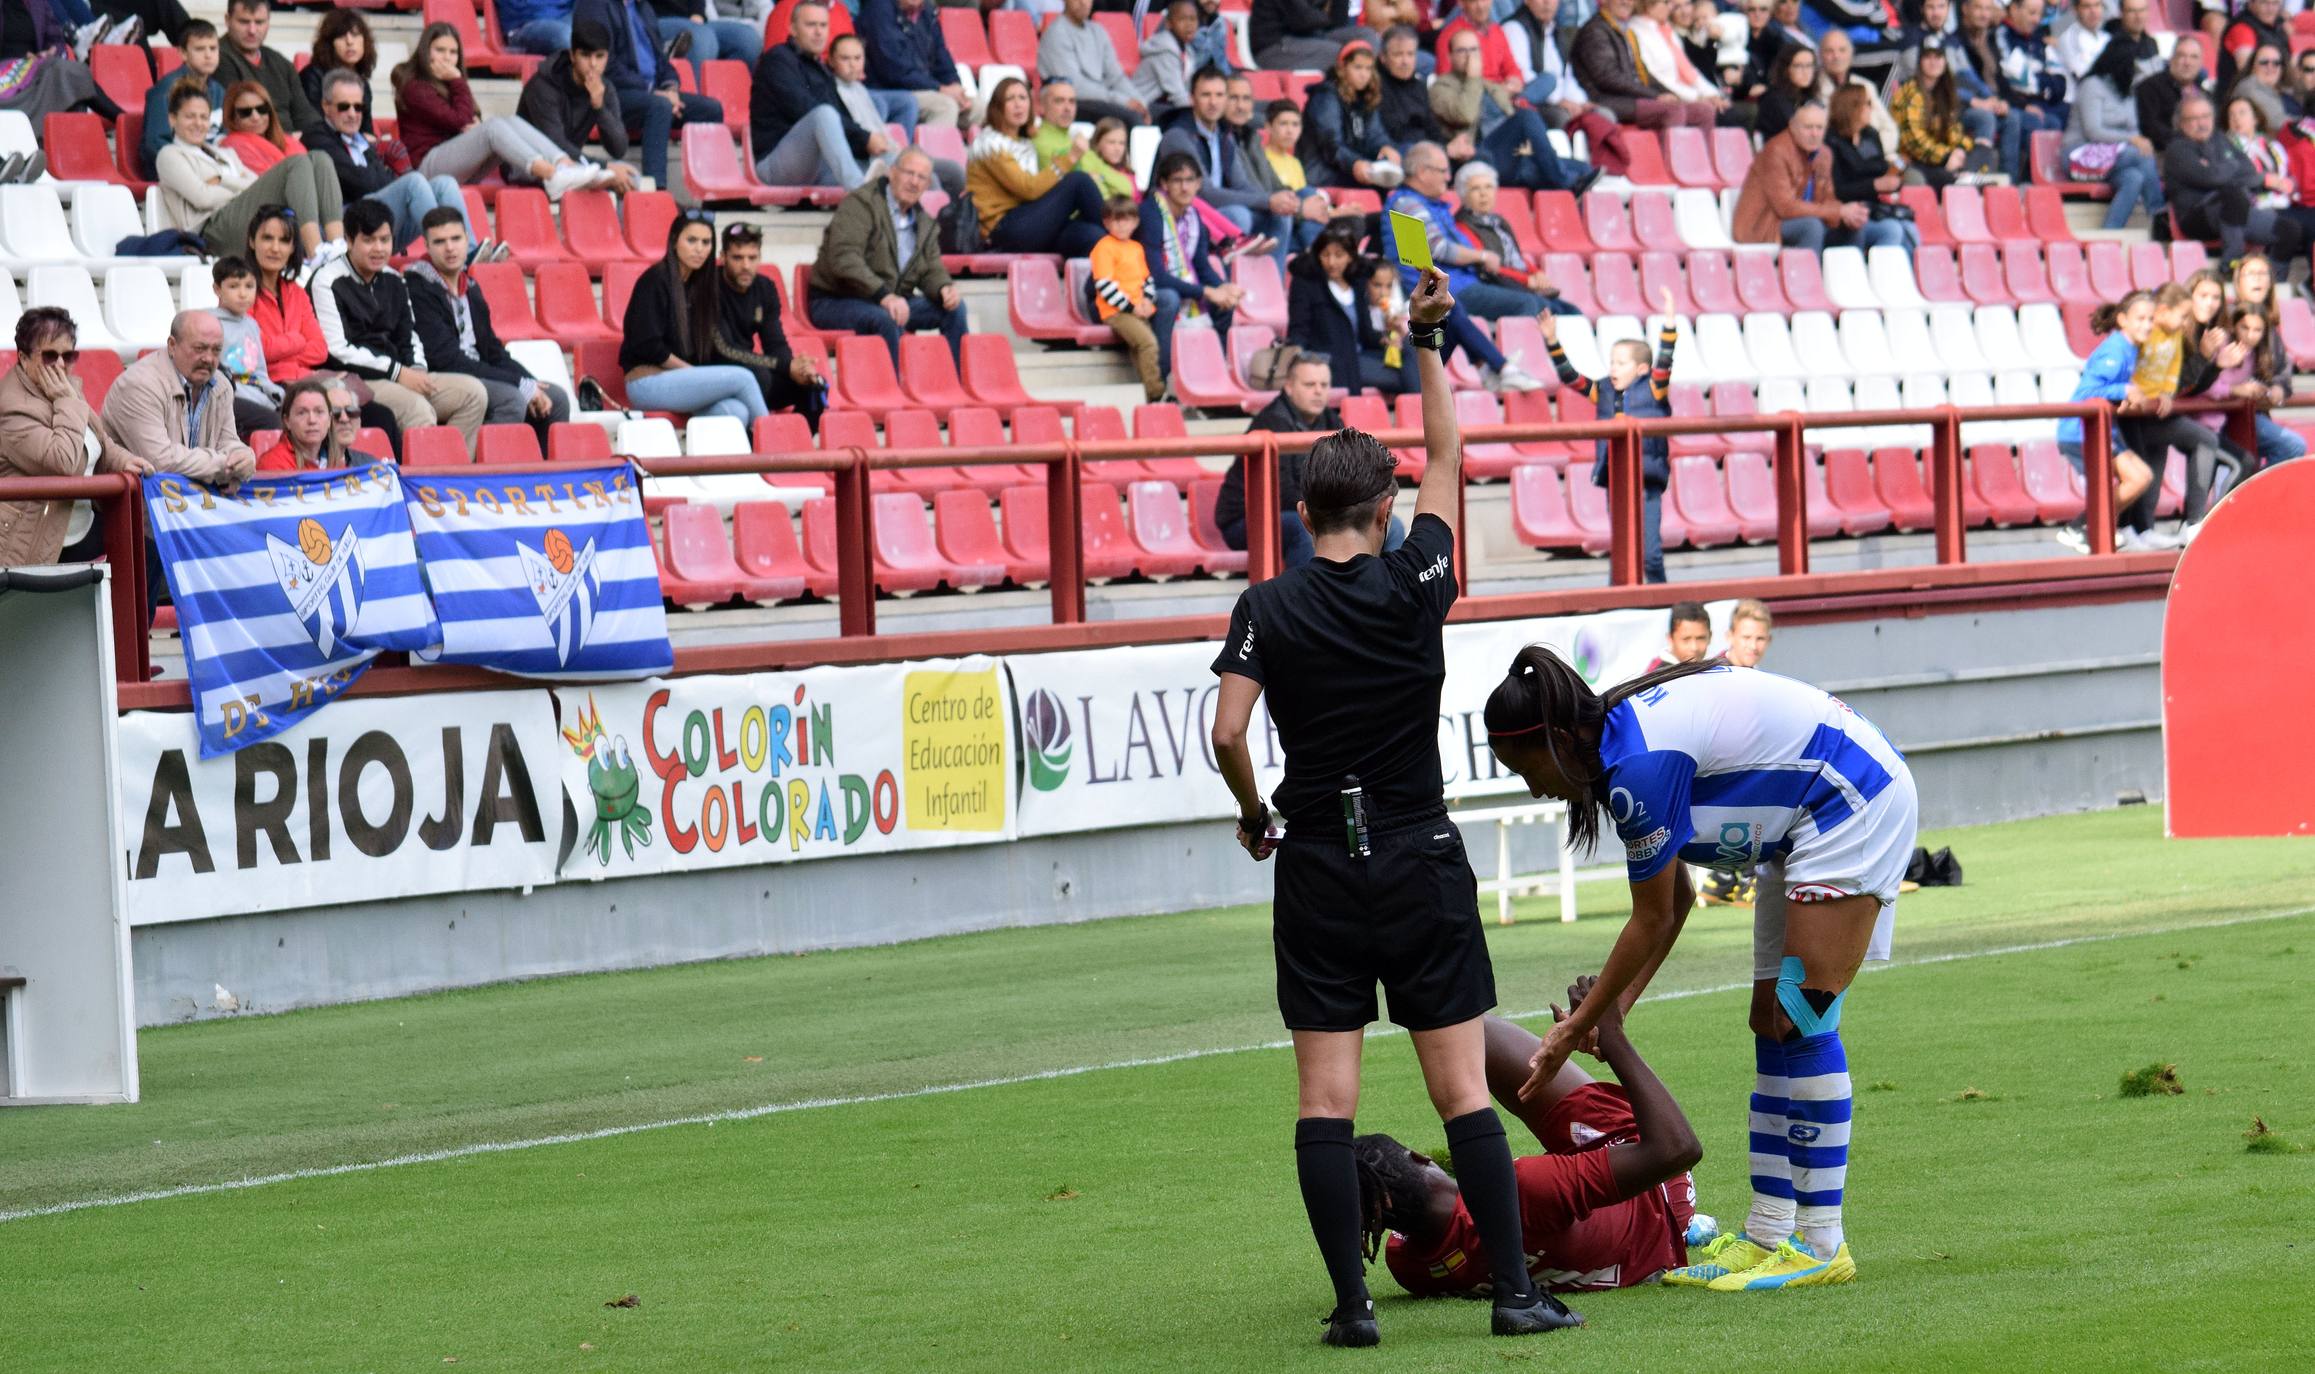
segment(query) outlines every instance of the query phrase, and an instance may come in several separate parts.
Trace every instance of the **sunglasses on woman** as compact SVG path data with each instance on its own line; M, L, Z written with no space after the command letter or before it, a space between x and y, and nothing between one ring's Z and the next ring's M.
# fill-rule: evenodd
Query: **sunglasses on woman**
M238 119L245 119L261 116L271 117L271 107L266 105L253 105L234 108L232 112L233 116Z
M61 363L69 367L76 366L82 355L78 349L57 349L45 348L38 351L38 356L44 364L51 365Z

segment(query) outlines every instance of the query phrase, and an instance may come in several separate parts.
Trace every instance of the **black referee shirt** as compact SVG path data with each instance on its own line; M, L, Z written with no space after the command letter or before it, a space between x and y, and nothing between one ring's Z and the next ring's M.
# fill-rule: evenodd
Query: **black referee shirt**
M1444 797L1437 742L1439 700L1445 672L1441 625L1457 594L1451 564L1453 533L1439 517L1420 514L1400 547L1379 557L1360 555L1346 562L1315 561L1243 591L1213 671L1244 676L1262 684L1285 751L1284 779L1271 801L1292 828L1338 825L1344 777L1358 776L1369 814L1379 824L1436 811Z

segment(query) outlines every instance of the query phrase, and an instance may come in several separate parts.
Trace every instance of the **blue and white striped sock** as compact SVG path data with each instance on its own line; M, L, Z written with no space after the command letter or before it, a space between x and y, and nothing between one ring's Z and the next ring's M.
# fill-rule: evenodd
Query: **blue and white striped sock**
M1830 1258L1843 1244L1842 1204L1852 1116L1852 1090L1842 1043L1836 1030L1790 1042L1784 1047L1789 1083L1789 1152L1799 1235L1821 1258Z
M1772 1250L1793 1232L1795 1224L1795 1192L1788 1145L1788 1071L1786 1046L1773 1039L1756 1036L1756 1085L1750 1100L1749 1131L1749 1155L1753 1202L1744 1229L1749 1239Z

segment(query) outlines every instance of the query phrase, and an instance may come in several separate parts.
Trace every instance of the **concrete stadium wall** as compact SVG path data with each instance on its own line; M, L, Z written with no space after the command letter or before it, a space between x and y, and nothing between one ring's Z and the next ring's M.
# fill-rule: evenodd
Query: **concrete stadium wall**
M528 894L492 891L142 927L133 933L138 1023L157 1024L217 1015L220 986L246 1011L274 1011L537 976L873 944L1006 926L1055 923L1268 900L1270 869L1247 864L1225 825L1205 823L1028 839L1007 846L926 851L797 865L554 885ZM1827 686L1887 731L1912 762L1928 825L1976 823L2113 806L2132 792L2156 800L2161 784L2159 655L2162 601L1787 626L1778 632L1767 667ZM1519 827L1515 857L1523 872L1547 867L1546 829ZM1492 838L1472 836L1474 859L1491 865Z

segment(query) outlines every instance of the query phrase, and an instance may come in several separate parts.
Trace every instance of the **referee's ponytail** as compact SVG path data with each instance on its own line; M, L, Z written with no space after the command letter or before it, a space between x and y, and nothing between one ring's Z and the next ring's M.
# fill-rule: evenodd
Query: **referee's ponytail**
M1718 658L1671 664L1614 687L1603 694L1595 692L1582 675L1547 646L1536 644L1520 649L1508 673L1489 698L1483 716L1491 744L1527 739L1542 745L1563 777L1593 797L1595 806L1568 808L1569 844L1580 851L1590 849L1598 839L1599 811L1608 801L1599 786L1605 769L1598 748L1605 717L1614 706L1662 683L1721 666Z

